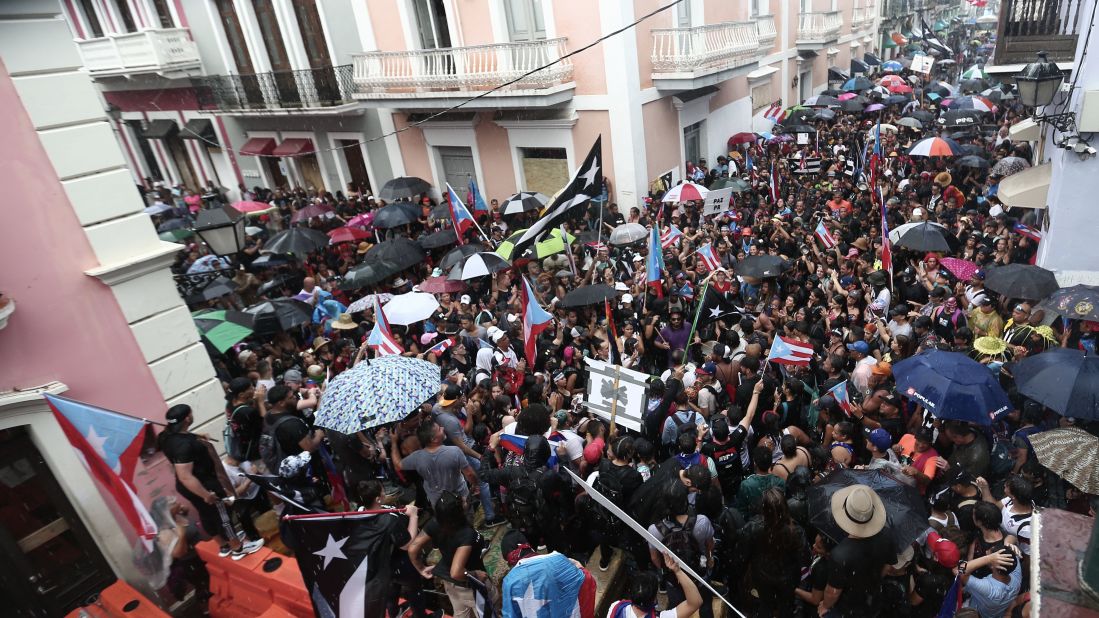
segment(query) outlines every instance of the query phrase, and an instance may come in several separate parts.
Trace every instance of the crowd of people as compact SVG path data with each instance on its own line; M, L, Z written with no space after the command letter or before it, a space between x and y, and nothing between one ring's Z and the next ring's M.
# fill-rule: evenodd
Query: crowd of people
M502 571L487 577L482 552L495 526L508 525L501 554L513 569L545 551L604 572L621 559L624 602L613 606L614 617L713 615L713 593L581 490L568 468L628 513L741 611L754 616L936 616L958 576L967 610L983 617L1028 616L1031 516L1037 506L1091 513L1091 498L1040 465L1029 442L1033 434L1083 421L1066 418L1019 394L1004 364L1060 347L1094 349L1094 325L1044 312L1032 300L1004 297L983 286L987 268L1034 261L1038 242L1015 226L1034 215L1005 210L995 196L1000 177L987 169L1006 156L1031 160L1030 146L1005 137L1021 111L1006 98L975 127L945 132L991 165L957 168L954 158L909 156L911 144L939 132L937 99L919 95L924 82L915 78L916 96L872 114L839 112L828 119L801 113L816 133L805 143L780 137L734 144L714 161L686 162L685 170L705 185L737 177L745 184L725 212L703 217L701 202L665 203L662 182L642 204L591 202L566 225L577 238L569 250L542 257L513 256L512 267L438 295L439 309L424 322L391 328L404 353L439 365L440 393L403 421L347 436L312 424L328 380L376 353L365 342L374 325L373 305L350 313L347 307L366 293L398 295L445 273L438 265L451 246L426 251L426 259L369 288L348 289L345 278L374 243L335 245L272 267L252 268L270 232L290 227L297 210L322 202L334 212L299 223L324 231L385 205L369 194L253 189L247 195L274 208L256 219L233 295L205 302L211 307L240 308L265 299L297 296L316 308L313 321L211 353L227 393L226 416L235 450L223 462L229 472L264 470L286 480L295 502L314 510L410 504L411 527L395 546L391 598L366 614L426 616L441 606L427 591L441 581L451 616L481 616L469 577L508 587ZM177 405L160 444L177 471L179 493L194 506L207 533L222 540L226 557L237 558L258 547L252 516L273 506L257 487L239 487L229 512L221 504L228 492L200 439L189 433L194 411ZM903 359L934 349L960 352L984 363L1011 396L1012 409L987 426L939 418L896 384L892 368ZM880 470L917 491L927 514L926 531L902 547L886 531L886 508L876 490L858 483L833 493L826 510L843 534L823 530L810 514L810 489L836 470ZM614 427L585 407L586 357L609 361L651 375L642 431ZM883 263L882 212L889 229L918 220L940 223L957 243L949 252L915 252L891 245L891 266ZM682 233L663 248L665 269L655 287L647 280L648 242L611 245L610 232L628 222ZM504 215L494 198L466 240L488 252L539 214ZM376 232L376 238L423 238L452 224L427 194L414 196L423 216L406 226ZM523 277L554 321L537 337L534 359L524 354ZM611 306L560 307L561 298L578 287L598 282L619 291ZM766 362L778 336L812 348L807 364ZM781 260L777 276L746 277L740 266L760 255ZM978 267L963 281L942 264L946 256L968 260ZM205 254L197 242L180 255L180 273ZM699 316L699 306L715 295L723 311ZM229 515L245 524L243 542L225 526ZM339 483L312 464L331 457ZM508 436L526 437L521 454L505 448ZM514 616L520 598L504 597L504 616ZM919 129L899 121L922 114L932 117ZM698 249L711 246L718 264L708 264ZM440 550L437 563L424 562L431 547ZM819 172L805 173L804 161L819 162ZM868 104L888 97L867 91ZM827 247L818 224L836 241Z

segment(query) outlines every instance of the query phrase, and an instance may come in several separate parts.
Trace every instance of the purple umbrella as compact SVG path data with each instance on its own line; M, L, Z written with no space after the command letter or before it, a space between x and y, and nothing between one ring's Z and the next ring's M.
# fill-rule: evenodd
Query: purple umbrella
M864 109L864 113L868 113L875 112L882 110L885 106L879 103L875 103L868 106Z
M794 136L785 133L783 134L775 135L767 141L778 142L782 142L793 141Z

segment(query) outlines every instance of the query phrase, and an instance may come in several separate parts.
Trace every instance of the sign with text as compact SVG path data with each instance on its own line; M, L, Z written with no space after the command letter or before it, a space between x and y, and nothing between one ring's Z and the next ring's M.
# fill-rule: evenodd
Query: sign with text
M934 58L930 56L924 55L922 56L916 56L912 59L910 69L913 72L929 74L934 64Z
M723 189L711 190L707 195L704 203L703 216L709 216L719 214L728 210L733 189L731 186Z

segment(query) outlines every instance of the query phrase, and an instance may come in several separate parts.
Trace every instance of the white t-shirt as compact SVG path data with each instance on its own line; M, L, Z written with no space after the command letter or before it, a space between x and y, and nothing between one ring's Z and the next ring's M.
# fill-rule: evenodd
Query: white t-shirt
M241 474L256 474L257 471L253 463L249 461L245 461L238 465L231 465L223 460L222 462L229 480L235 485L241 483ZM251 499L256 497L260 490L259 486L254 483L242 494L238 494L238 498L243 499Z

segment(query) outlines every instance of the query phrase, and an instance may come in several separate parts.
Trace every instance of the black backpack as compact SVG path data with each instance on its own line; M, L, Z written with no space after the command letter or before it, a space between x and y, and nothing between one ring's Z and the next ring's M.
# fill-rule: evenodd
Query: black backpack
M243 431L243 425L240 420L236 419L236 415L242 408L246 408L247 404L243 404L236 407L227 414L226 422L223 432L223 439L227 454L239 462L246 460L250 450L251 445L248 440Z
M697 422L697 413L692 410L687 421L679 422L678 417L672 417L676 427L676 440L681 435L685 433L697 433L698 429Z
M618 507L625 509L627 505L624 502L624 489L619 476L611 470L612 464L605 459L600 462L598 478L594 481L593 488L608 499ZM600 526L604 532L611 532L621 529L622 522L604 507L593 500L590 504L591 512L596 524Z
M521 468L519 474L508 483L507 490L508 518L514 528L522 530L530 530L538 527L545 514L545 499L539 483L540 478L525 468Z
M696 569L701 566L700 558L702 554L694 537L693 532L697 518L692 512L688 517L687 521L681 524L673 519L664 520L657 524L657 528L661 535L663 544L686 564Z
M286 422L295 418L289 414L281 414L276 417L272 423L265 423L264 429L259 440L259 453L261 458L271 475L279 475L279 467L286 456L277 438L277 430Z

